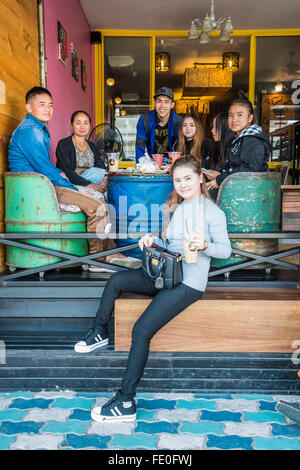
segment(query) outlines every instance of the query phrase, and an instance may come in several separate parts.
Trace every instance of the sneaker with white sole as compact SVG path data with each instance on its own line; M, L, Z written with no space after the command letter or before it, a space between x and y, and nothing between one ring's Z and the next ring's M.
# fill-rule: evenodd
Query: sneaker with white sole
M94 328L89 331L85 339L75 344L74 348L75 352L80 353L86 353L90 352L107 345L109 341L107 328L103 326L95 329Z
M116 258L111 257L109 261L110 263L125 267L130 268L137 269L141 267L142 265L142 260L132 257Z
M94 265L90 265L88 269L90 271L88 272L97 273L114 273L117 271L115 270L104 267L102 267Z
M94 407L91 411L91 416L94 421L101 422L132 422L136 420L136 408L135 401L133 400L125 402L121 401L116 397L114 397L102 406L98 406Z

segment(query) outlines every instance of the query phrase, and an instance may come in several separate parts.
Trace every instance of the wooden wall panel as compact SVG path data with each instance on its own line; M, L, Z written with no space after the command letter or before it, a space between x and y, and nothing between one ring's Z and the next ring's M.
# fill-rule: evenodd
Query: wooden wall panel
M31 87L40 84L39 71L39 51L38 28L37 0L0 0L0 230L4 232L3 181L3 174L8 168L7 158L9 141L12 133L17 126L25 116L25 94ZM5 270L5 255L3 247L0 247L0 271Z

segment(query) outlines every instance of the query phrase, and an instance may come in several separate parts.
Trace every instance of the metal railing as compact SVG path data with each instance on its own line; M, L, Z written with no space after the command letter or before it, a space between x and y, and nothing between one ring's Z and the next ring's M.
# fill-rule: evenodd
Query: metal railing
M70 266L75 264L88 265L92 264L101 267L107 267L116 271L121 271L129 268L96 260L98 258L135 249L138 247L138 243L134 243L121 247L96 253L79 256L66 253L47 248L39 247L26 243L26 240L41 239L88 239L99 238L99 234L93 233L15 233L0 233L0 244L15 247L61 258L61 261L43 266L34 268L21 269L16 272L4 273L0 274L0 285L5 286L7 281L22 277L27 277L31 275L65 267ZM264 263L268 263L273 266L299 272L299 264L281 261L281 258L285 258L300 253L300 233L296 232L257 232L253 233L243 232L233 232L228 234L230 239L275 239L288 241L298 246L274 253L263 255L242 250L236 248L232 248L232 253L245 257L248 259L225 267L215 269L209 272L209 279L225 273L228 277L231 272L255 266ZM136 233L134 234L126 234L126 238L136 239ZM297 278L297 283L299 283L299 274Z

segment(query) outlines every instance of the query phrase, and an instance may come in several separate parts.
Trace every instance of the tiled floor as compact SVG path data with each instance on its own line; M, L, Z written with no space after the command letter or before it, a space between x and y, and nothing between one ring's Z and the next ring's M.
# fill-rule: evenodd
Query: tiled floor
M128 449L147 449L188 450L211 449L280 450L300 450L300 428L274 409L279 398L300 405L300 396L248 395L239 394L231 395L209 395L165 393L138 393L137 398L137 420L133 423L116 423L102 424L91 421L90 416L91 408L106 401L112 394L78 393L70 391L33 393L20 391L11 393L0 392L0 450L15 449L109 449L113 450Z

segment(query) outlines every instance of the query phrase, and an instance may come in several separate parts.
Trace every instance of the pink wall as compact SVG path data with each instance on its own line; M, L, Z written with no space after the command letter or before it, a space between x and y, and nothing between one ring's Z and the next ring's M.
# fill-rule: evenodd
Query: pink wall
M71 134L70 123L71 114L76 110L81 109L85 110L93 117L94 108L93 97L93 75L94 71L93 66L93 47L90 42L90 28L83 11L79 0L44 0L45 42L46 47L47 69L47 87L52 94L54 102L54 115L49 125L51 136L51 160L55 162L55 151L57 143L60 139L65 137ZM66 67L58 58L57 21L60 21L67 33L68 58ZM78 53L79 67L79 82L72 76L71 43L74 43ZM87 69L88 79L86 93L81 86L81 69L80 62L83 58Z

